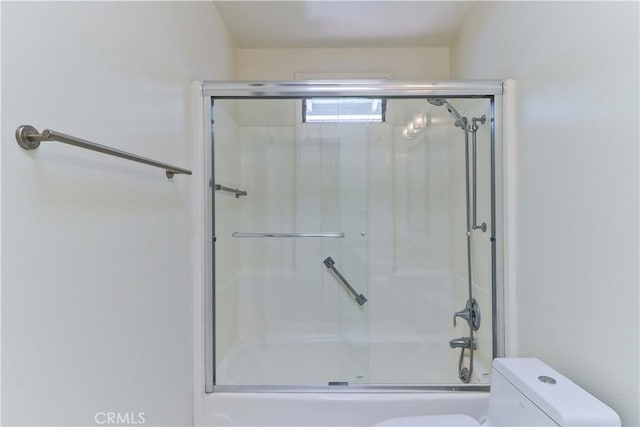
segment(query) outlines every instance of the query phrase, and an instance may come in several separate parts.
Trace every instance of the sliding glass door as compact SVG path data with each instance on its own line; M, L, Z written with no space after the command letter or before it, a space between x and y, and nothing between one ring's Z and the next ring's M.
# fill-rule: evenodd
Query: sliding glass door
M237 197L233 192L220 190L215 192L216 279L216 383L229 385L321 385L362 383L368 381L368 206L366 154L370 135L379 124L303 122L301 100L222 101L215 102L216 126L214 145L215 184L246 191L246 195Z
M276 387L339 390L345 387L450 387L488 385L492 359L496 354L495 299L496 273L494 97L427 98L423 97L316 98L299 96L292 98L213 99L212 170L214 248L213 253L214 383L219 390L261 390ZM471 323L465 320L465 308L473 300L479 308ZM460 375L465 367L469 371L466 379Z

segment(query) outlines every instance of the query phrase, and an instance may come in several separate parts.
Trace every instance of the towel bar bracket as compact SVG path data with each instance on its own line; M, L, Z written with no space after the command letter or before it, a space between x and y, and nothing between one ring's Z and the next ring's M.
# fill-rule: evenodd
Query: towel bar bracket
M29 150L33 150L38 148L42 139L44 139L34 127L29 125L22 125L17 128L15 136L18 143L23 149Z

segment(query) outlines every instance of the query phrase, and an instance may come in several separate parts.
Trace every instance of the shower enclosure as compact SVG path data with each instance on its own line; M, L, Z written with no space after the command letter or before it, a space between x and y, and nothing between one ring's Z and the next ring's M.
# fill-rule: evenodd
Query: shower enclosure
M211 225L209 311L207 354L207 391L313 390L336 391L391 389L484 389L489 385L492 358L503 353L501 320L500 147L499 129L502 86L500 82L405 83L384 81L299 81L291 82L204 82L203 89L211 114L211 173L209 207Z

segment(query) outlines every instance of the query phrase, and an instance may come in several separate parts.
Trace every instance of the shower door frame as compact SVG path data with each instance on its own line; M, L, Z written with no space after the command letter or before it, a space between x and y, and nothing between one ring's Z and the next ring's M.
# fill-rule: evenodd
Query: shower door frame
M436 97L453 99L458 98L481 98L490 100L491 164L491 206L492 300L492 353L494 358L505 356L505 273L504 254L505 238L504 231L503 142L504 82L496 80L476 81L436 81L432 82L377 80L298 80L294 81L205 81L200 84L200 94L203 98L204 134L204 179L209 185L204 186L204 226L207 239L204 250L204 311L203 315L204 349L204 384L206 393L221 392L337 392L346 393L428 391L488 391L490 386L486 384L402 385L351 385L347 387L280 385L215 385L215 239L213 235L215 216L213 181L213 145L214 135L212 105L216 99L300 99L316 97L347 98L351 97L394 98L398 99Z

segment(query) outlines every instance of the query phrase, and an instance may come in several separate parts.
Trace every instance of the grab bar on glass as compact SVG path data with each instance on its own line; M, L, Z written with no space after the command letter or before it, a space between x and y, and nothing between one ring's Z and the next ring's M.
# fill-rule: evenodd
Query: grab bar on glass
M39 147L41 141L55 141L94 151L113 156L145 164L164 169L167 177L171 178L176 174L183 174L190 175L193 173L189 170L163 163L147 158L126 152L58 132L50 129L46 129L40 134L33 126L27 125L23 125L18 127L15 134L18 144L23 148L27 150L33 150Z
M336 268L334 260L330 257L327 257L323 262L327 268L331 270L338 278L342 283L350 292L355 298L355 301L360 305L364 305L367 301L366 297L362 294L358 294L354 289Z
M270 237L283 238L344 238L346 234L342 232L316 233L291 233L269 232L247 233L235 232L231 234L233 237L242 238Z
M236 188L235 189L233 188L217 184L215 186L215 190L229 192L234 194L237 199L241 196L247 196L247 191L243 191Z

